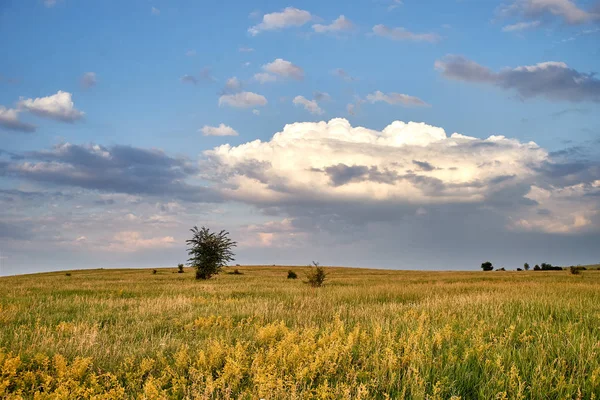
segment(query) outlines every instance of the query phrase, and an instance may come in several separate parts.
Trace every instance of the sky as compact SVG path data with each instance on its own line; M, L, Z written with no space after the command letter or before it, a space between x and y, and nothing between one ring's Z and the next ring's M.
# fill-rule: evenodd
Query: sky
M82 268L165 267L187 262L186 242L194 225L227 230L237 243L235 263L250 264L337 265L376 268L439 270L444 269L477 270L484 260L508 269L541 263L572 265L600 262L600 77L600 1L566 0L449 1L383 0L281 2L276 0L203 2L188 0L2 0L0 10L0 275Z

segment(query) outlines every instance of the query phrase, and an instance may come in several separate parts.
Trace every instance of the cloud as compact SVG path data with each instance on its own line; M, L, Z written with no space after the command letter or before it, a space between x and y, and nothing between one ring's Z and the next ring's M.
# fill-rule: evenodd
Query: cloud
M276 76L268 73L256 73L253 78L260 83L263 84L270 82L274 82L278 79L277 78Z
M571 0L517 0L512 3L504 6L499 9L500 16L521 16L527 18L535 18L552 16L560 19L565 23L571 25L578 25L591 22L600 19L600 13L587 11L580 8Z
M245 47L243 46L238 48L239 52L254 52L254 48L249 47Z
M331 99L331 97L328 93L324 92L317 91L313 91L313 98L317 101L330 101Z
M15 109L8 109L4 106L0 106L0 127L8 130L28 133L36 131L36 126L31 124L26 123L19 120L19 110Z
M263 65L262 69L268 73L280 76L286 78L291 78L297 80L302 80L304 77L304 72L302 68L288 61L279 58L268 64Z
M97 77L95 72L86 72L82 77L80 81L82 88L87 89L96 86L97 82Z
M394 93L389 93L387 94L380 91L377 91L373 93L366 96L367 100L372 103L380 102L382 101L392 105L417 106L430 106L426 102L416 97L404 94Z
M316 24L312 26L313 30L317 33L338 33L347 31L351 31L354 27L354 24L343 15L341 15L329 25Z
M324 111L319 107L318 103L314 100L309 100L302 96L296 96L292 101L294 105L301 105L303 106L305 110L309 111L311 114L320 115L324 113Z
M260 116L260 110L256 109L253 109L252 112L253 114L258 116L259 114Z
M242 88L242 83L236 76L230 78L226 81L225 88L225 92L229 93L234 92L240 91Z
M21 99L18 103L18 108L21 109L26 110L37 116L71 123L84 117L84 113L76 109L72 100L72 95L68 92L59 91L54 95L33 99Z
M333 75L338 77L346 81L355 81L356 79L348 74L344 69L340 68L337 68L332 71L332 73Z
M143 238L141 232L131 231L125 231L115 234L113 240L108 244L108 250L115 251L134 252L139 250L163 248L167 248L173 246L175 243L175 239L171 236L148 238Z
M102 146L94 144L82 145L62 143L49 150L27 153L22 160L16 160L0 166L0 174L32 181L43 184L85 188L104 192L179 198L188 201L209 201L215 199L214 193L205 187L188 184L186 180L192 178L199 173L197 166L185 159L170 157L160 150L152 149L145 149L122 145Z
M155 16L161 15L159 14L161 13L159 9L155 7L151 7L151 14Z
M251 92L241 92L239 93L222 95L219 99L219 106L227 105L232 107L243 108L250 108L260 106L265 106L267 103L267 99L262 95Z
M515 89L522 98L544 97L549 100L558 101L585 102L583 101L600 102L600 81L591 73L587 74L579 72L571 68L567 64L560 62L545 62L532 65L513 68L506 68L497 73L486 67L478 64L461 56L451 55L435 62L435 66L446 78L463 81L490 84L507 90Z
M194 49L186 51L185 55L188 57L191 57L196 55L197 54L196 50L192 50Z
M187 75L182 76L181 79L180 79L182 83L186 83L196 85L198 82L197 78L193 77L195 76Z
M238 132L229 126L226 125L222 123L217 127L205 125L201 130L204 136L238 136Z
M538 19L530 22L521 22L505 26L502 29L503 32L513 32L526 30L531 29L538 27L541 23Z
M265 210L277 209L292 218L310 215L316 218L331 218L330 211L348 222L363 215L366 221L373 221L373 210L380 209L382 220L386 220L386 212L395 209L407 215L424 215L417 210L426 207L428 216L438 207L463 207L490 209L502 216L508 230L570 233L600 229L593 221L598 217L598 199L589 194L600 191L600 167L598 163L587 164L559 173L550 171L564 171L548 152L532 142L524 143L501 136L480 139L455 133L448 136L442 128L420 123L395 121L381 131L352 126L345 119L333 119L328 122L288 124L268 142L255 141L237 146L223 145L205 153L217 175L209 174L226 198L251 204ZM552 213L543 217L557 223L560 228L542 222L538 211L544 209ZM543 188L546 197L539 195L536 188Z
M398 41L403 40L413 41L436 42L440 39L439 35L434 33L414 33L409 31L402 27L392 28L386 26L382 24L373 26L372 30L375 35Z
M263 31L279 30L291 27L299 27L307 23L313 18L310 12L292 7L288 7L280 12L276 12L264 15L261 23L248 29L248 31L253 37Z
M54 7L57 3L57 0L44 0L44 5L48 8Z

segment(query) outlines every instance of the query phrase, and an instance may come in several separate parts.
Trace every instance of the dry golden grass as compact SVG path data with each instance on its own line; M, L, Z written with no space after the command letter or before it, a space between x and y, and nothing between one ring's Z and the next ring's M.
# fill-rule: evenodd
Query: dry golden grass
M194 281L191 270L179 275L174 269L148 270L91 270L10 277L0 278L0 398L100 398L301 399L311 398L510 399L600 399L600 271L585 271L579 276L561 272L440 272L393 271L331 268L323 288L312 288L298 280L286 280L288 267L237 267L244 275L222 274L207 282ZM300 278L305 275L302 267L294 267Z

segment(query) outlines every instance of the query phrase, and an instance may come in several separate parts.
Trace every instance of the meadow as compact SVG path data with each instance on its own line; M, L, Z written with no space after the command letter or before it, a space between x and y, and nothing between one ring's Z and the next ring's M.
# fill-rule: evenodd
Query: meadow
M300 279L287 280L288 267L238 267L242 275L224 273L208 281L195 281L191 268L181 275L174 269L144 270L82 270L0 278L0 398L70 399L77 398L112 399L312 399L600 399L600 271L588 271L572 276L568 271L534 272L429 272L329 268L325 287L313 288L302 282L307 268L293 267Z

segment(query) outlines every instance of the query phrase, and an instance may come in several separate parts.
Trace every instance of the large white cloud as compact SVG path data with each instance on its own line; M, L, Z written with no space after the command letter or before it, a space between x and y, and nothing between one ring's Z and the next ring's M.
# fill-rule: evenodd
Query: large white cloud
M283 11L266 14L264 15L261 23L248 29L249 33L254 36L263 31L278 30L290 27L298 27L304 25L312 19L312 16L310 12L292 7L286 7Z
M27 110L35 115L65 122L73 122L84 117L84 113L76 109L72 100L72 94L68 92L58 91L56 94L46 97L31 99L21 99L18 103L18 108Z
M510 212L514 217L507 224L516 229L539 230L551 232L588 229L593 218L591 211L571 224L565 222L582 197L582 193L564 198L559 206L555 203L532 197L537 183L552 194L556 191L542 180L540 169L550 161L548 152L532 142L524 143L502 136L490 136L486 140L454 133L450 136L441 128L421 123L395 121L381 131L351 126L346 119L333 119L328 122L288 124L268 142L258 140L237 146L223 145L205 153L213 168L206 174L217 181L225 197L262 206L300 203L304 202L341 205L347 203L366 205L389 204L420 206L453 204L495 205L507 201L526 204L521 214ZM554 220L564 220L560 229L535 222L546 210L551 210Z

